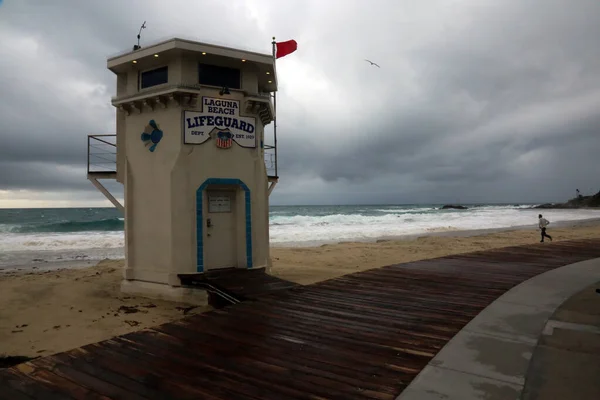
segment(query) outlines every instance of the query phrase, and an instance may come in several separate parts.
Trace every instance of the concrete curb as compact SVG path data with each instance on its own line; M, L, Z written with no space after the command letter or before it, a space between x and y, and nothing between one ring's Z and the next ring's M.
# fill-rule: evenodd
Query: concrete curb
M549 319L563 302L595 282L600 281L600 258L596 258L558 268L536 276L514 287L487 307L461 330L429 363L401 394L395 400L468 400L473 399L500 400L519 399L523 390L526 375L532 355Z

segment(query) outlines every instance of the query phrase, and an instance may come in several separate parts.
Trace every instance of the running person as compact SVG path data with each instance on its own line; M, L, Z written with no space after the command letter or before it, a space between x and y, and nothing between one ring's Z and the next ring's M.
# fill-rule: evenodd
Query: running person
M552 237L546 233L546 228L547 226L550 222L546 219L540 214L539 215L539 228L541 231L541 241L539 242L544 242L544 237L545 237L549 238L552 242Z

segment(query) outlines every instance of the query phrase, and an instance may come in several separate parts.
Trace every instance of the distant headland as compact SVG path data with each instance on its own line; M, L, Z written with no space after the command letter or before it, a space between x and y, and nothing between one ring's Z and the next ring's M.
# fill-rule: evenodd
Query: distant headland
M591 208L600 208L600 191L594 195L588 196L579 195L565 203L548 203L536 206L531 208L542 209L568 209Z

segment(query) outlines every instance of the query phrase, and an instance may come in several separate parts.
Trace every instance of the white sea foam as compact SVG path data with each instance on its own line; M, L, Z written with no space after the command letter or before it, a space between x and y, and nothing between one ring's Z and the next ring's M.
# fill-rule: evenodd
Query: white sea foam
M96 248L118 248L124 246L124 235L122 231L106 231L104 232L88 232L66 233L47 233L25 234L6 234L0 233L0 252L13 251L37 251L66 250L74 250Z
M506 228L526 226L536 229L539 210L527 209L532 206L478 206L464 210L442 210L432 207L402 207L398 206L362 207L340 207L330 209L303 207L273 208L270 215L270 239L272 245L309 245L318 243L357 240L371 240L384 237L398 237L440 232ZM123 231L59 232L16 233L5 225L0 227L0 265L13 265L17 262L30 262L34 258L50 260L78 259L84 255L87 259L98 259L116 257L122 257L124 241ZM540 210L552 223L600 218L600 210Z
M424 234L430 232L455 231L506 228L531 225L534 229L537 225L537 215L540 210L524 210L530 206L517 207L508 207L486 206L463 211L446 210L442 212L429 212L425 209L411 210L378 210L387 214L368 216L357 214L337 214L321 216L275 216L271 218L270 239L272 244L328 241L367 240L382 237L397 237ZM600 211L590 210L542 210L547 218L552 222L571 221L600 218Z

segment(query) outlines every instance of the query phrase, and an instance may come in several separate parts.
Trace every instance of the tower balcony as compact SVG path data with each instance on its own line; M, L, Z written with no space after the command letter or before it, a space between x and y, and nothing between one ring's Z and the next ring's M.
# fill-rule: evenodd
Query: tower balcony
M117 179L117 155L116 134L100 134L98 135L88 135L87 166L87 176L95 186L98 179ZM277 154L275 146L264 144L264 162L269 182L277 182L278 178L277 171Z
M88 135L87 164L87 172L89 178L90 174L98 179L116 179L117 163L116 156L117 158L116 134L100 134L98 135Z
M116 134L101 134L99 135L88 135L87 164L87 177L98 190L120 211L124 213L124 207L106 188L99 180L117 180L117 159Z

